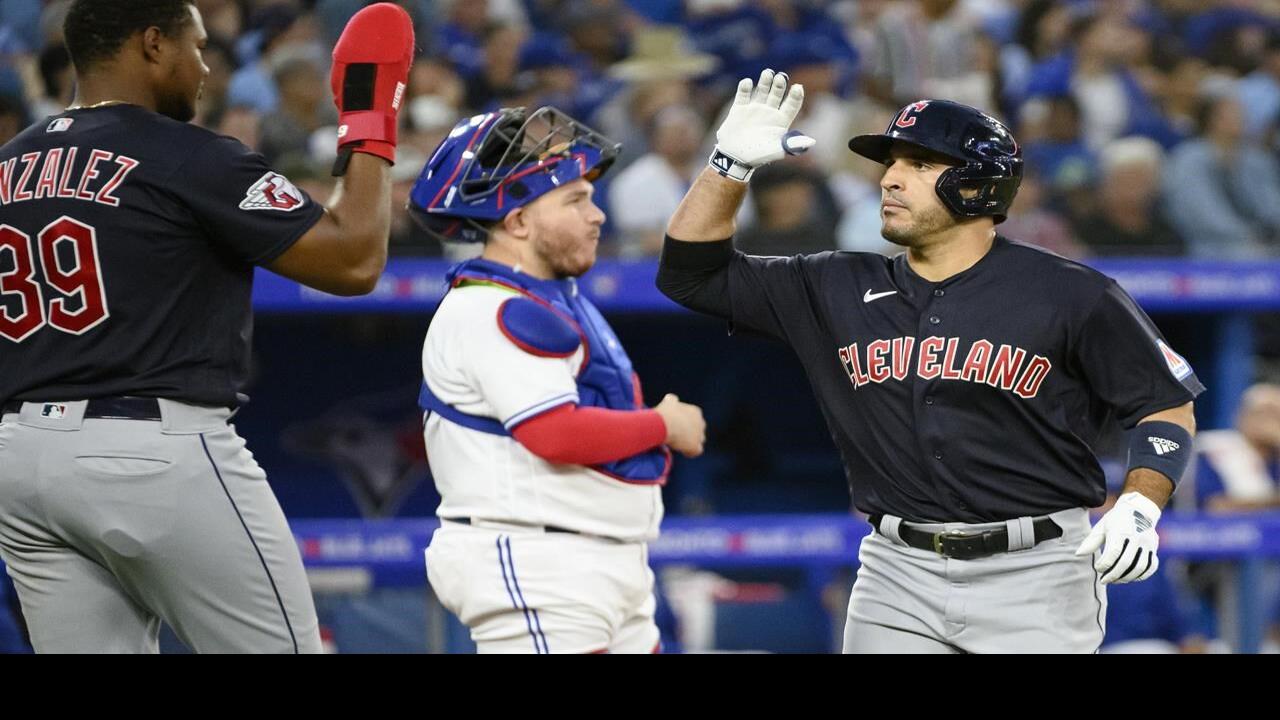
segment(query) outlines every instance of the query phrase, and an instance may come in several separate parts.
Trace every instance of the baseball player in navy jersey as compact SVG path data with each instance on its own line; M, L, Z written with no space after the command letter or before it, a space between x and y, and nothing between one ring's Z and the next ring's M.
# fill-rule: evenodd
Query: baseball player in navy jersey
M756 86L744 79L719 131L717 150L670 222L657 281L663 292L683 305L789 343L804 366L843 461L854 504L875 526L861 546L845 631L845 652L1094 652L1104 637L1106 584L1146 579L1158 569L1156 523L1190 457L1193 428L1192 400L1203 388L1186 362L1170 348L1150 320L1115 282L1091 269L996 234L1015 195L1022 172L1021 150L1005 126L978 110L943 100L923 100L902 108L883 134L853 137L851 150L882 164L882 235L907 250L893 258L864 253L829 252L797 257L752 257L733 250L734 217L754 168L812 146L812 140L789 129L802 103L803 89L766 70ZM1085 510L1104 502L1105 478L1091 447L1109 418L1116 418L1129 433L1129 469L1123 495L1092 529Z
M700 409L668 394L654 409L646 408L631 362L608 323L579 291L576 279L593 266L604 214L593 202L593 183L613 162L620 147L554 108L506 109L461 120L436 150L411 194L411 208L425 227L448 241L484 242L482 257L456 265L448 275L451 287L431 321L423 348L424 437L433 477L442 499L437 512L442 521L426 552L428 580L441 603L468 625L480 653L648 653L658 651L653 574L648 566L646 542L656 537L663 512L661 493L675 450L691 457L701 453L706 431Z
M200 57L207 33L193 0L75 0L65 20L65 38L77 72L76 105L25 130L0 150L0 549L13 579L35 648L41 652L156 652L161 620L195 651L317 653L321 647L316 615L298 550L266 477L229 421L245 397L252 323L250 297L254 266L263 266L326 293L361 294L372 289L385 263L390 216L389 162L394 158L396 113L412 57L413 35L408 13L389 3L368 7L352 18L334 51L333 82L341 119L335 200L322 208L242 144L189 124L207 70Z

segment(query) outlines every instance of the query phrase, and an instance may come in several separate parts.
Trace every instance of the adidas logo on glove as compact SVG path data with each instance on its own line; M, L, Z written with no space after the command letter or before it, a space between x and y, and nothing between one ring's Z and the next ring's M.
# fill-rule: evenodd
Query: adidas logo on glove
M1150 529L1152 526L1151 520L1136 510L1133 512L1136 529L1140 532L1144 532Z

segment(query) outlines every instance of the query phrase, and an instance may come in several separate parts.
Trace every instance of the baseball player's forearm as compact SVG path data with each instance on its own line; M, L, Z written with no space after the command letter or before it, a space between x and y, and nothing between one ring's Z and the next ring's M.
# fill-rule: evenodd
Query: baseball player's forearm
M661 416L654 410L628 411L566 405L522 423L511 430L513 437L531 452L549 462L560 464L595 465L629 457L651 449L663 443L667 435L667 428Z
M1158 507L1163 508L1171 496L1180 478L1170 478L1167 473L1146 467L1135 467L1127 474L1123 493L1138 492L1154 502ZM1170 423L1185 431L1189 437L1194 437L1196 428L1193 403L1186 404L1149 415L1140 420L1135 431L1142 432L1144 424L1151 428L1160 427L1149 423Z
M268 267L273 271L315 289L337 295L363 295L373 290L385 266L391 219L391 187L389 162L379 157L364 153L355 153L351 158L345 175L339 182L321 219L291 247Z
M1146 468L1135 468L1128 473L1122 493L1137 492L1148 498L1159 508L1163 509L1173 493L1174 485L1166 476L1154 470Z
M709 167L703 170L685 196L668 223L667 233L670 237L688 242L706 242L723 240L732 236L736 229L735 218L747 190L747 184L725 177Z

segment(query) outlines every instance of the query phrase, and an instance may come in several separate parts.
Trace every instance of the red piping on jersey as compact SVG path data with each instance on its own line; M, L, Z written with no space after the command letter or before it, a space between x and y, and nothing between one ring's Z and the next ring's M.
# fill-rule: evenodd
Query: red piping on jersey
M499 308L498 321L498 325L500 330L505 337L522 350L534 356L563 359L572 356L577 349L576 347L564 353L557 353L540 349L526 343L516 337L510 332L505 324L501 309L508 303L514 300L515 297L504 302Z

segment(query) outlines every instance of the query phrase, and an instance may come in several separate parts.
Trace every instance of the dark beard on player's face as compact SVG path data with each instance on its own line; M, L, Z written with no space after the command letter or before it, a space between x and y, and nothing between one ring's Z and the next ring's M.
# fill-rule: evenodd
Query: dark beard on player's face
M907 248L919 247L928 243L923 241L935 234L944 230L956 221L943 207L931 207L919 212L913 212L914 222L907 226L892 226L886 223L882 225L882 237L889 242Z
M158 98L157 113L184 123L192 120L196 114L196 107L185 98L177 96Z

